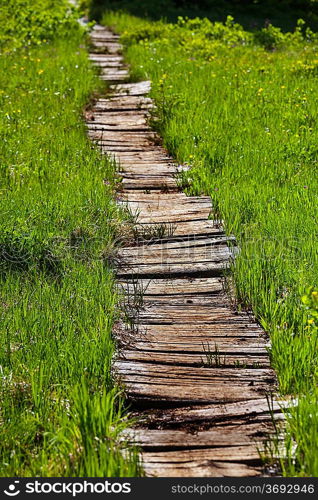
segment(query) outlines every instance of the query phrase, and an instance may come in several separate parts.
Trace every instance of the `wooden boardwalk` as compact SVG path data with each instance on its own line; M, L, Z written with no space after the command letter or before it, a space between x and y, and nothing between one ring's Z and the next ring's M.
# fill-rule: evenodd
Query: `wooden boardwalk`
M154 105L149 97L150 82L127 83L129 70L121 54L122 48L116 36L106 28L96 25L91 36L94 52L90 54L91 60L100 67L101 77L111 83L109 95L96 101L87 122L89 136L106 152L116 159L122 179L121 201L135 217L135 242L119 251L117 272L118 282L125 291L125 321L117 327L118 356L114 363L114 372L125 387L127 396L140 421L130 435L140 445L146 474L160 476L256 476L264 473L258 450L263 448L268 435L273 431L266 394L275 391L276 378L269 364L268 339L253 317L245 312L238 312L232 307L224 288L224 274L234 254L219 223L210 219L211 201L209 197L188 197L180 191L177 180L178 168L148 124L149 109ZM279 407L275 402L273 409L280 418Z

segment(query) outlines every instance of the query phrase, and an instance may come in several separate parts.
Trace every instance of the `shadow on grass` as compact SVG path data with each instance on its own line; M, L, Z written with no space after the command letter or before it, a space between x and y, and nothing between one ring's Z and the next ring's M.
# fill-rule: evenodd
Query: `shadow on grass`
M262 0L199 0L195 2L187 0L88 0L89 8L91 19L99 20L106 10L121 10L140 17L148 18L153 20L164 19L175 23L178 16L199 17L207 17L213 21L225 21L229 14L247 30L253 30L261 28L270 23L281 28L285 31L293 30L298 19L302 18L313 30L318 30L318 4L313 0Z

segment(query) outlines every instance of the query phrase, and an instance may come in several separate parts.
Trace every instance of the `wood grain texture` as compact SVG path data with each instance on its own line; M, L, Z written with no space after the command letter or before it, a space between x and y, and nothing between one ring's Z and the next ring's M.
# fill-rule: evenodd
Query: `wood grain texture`
M189 170L189 165L176 165L149 124L150 112L155 106L149 96L151 82L129 82L129 66L125 63L119 38L106 28L96 25L91 33L92 52L89 59L99 68L101 78L109 82L109 94L96 99L86 114L87 134L116 164L121 185L117 198L121 208L129 212L133 221L127 230L134 235L116 254L117 291L121 302L122 316L113 329L118 348L112 367L113 375L125 391L136 419L136 425L121 437L139 446L145 471L148 476L187 477L251 477L265 474L259 450L264 451L268 439L276 431L271 418L282 421L281 405L275 398L276 380L268 353L271 344L266 334L249 312L236 310L227 291L229 269L238 252L233 235L225 235L222 220L213 220L213 206L209 196L187 196L181 192L180 173Z

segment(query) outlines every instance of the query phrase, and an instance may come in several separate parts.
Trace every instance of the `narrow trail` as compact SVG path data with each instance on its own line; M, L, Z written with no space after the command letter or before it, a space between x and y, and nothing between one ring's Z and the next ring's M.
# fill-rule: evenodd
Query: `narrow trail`
M126 312L135 320L129 325L123 323L117 332L120 347L114 368L139 419L133 433L142 450L143 465L147 475L166 476L255 476L265 474L259 454L273 430L266 394L276 390L275 375L270 367L267 349L268 339L253 317L247 313L234 310L224 289L224 273L232 257L227 238L219 224L210 219L211 201L209 197L188 197L180 191L176 181L177 167L148 124L149 111L153 104L148 95L150 82L126 83L129 77L129 69L124 62L118 37L106 28L96 25L91 35L94 52L90 54L91 60L101 68L101 78L112 83L107 98L98 98L87 121L89 137L98 144L103 152L113 155L118 163L122 180L121 202L138 218L135 228L137 240L134 246L122 248L118 254L117 280L125 288L127 301ZM277 418L281 417L278 404L273 402L273 410Z

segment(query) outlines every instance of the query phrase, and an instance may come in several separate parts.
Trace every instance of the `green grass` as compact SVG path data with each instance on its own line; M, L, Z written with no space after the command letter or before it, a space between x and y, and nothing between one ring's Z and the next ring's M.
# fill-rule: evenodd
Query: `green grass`
M188 162L193 168L183 181L189 194L207 193L212 196L214 216L224 218L226 231L235 234L241 252L232 270L239 304L251 309L272 339L271 359L278 376L280 393L298 395L301 400L297 408L289 411L286 437L287 459L281 463L284 475L305 475L318 476L318 451L318 382L317 318L314 314L318 306L311 289L305 301L301 300L307 289L318 284L317 222L318 180L317 76L318 72L318 50L317 35L304 28L301 21L294 33L285 34L272 26L253 33L245 31L229 19L226 25L213 25L207 20L180 21L175 25L149 21L124 14L107 12L102 23L113 26L121 35L126 47L126 54L136 78L149 78L153 81L152 93L157 105L156 126L163 137L165 145L180 163Z
M45 23L55 16L58 8L64 9L50 36L44 27L32 33L32 22L28 28L28 33L5 35L0 58L0 159L0 312L1 324L0 347L0 476L134 476L140 473L137 452L119 438L120 432L129 424L121 393L114 385L109 369L114 349L111 333L114 321L118 318L118 303L111 266L113 248L123 217L114 204L114 166L93 147L86 137L82 111L93 92L100 88L100 83L89 62L85 48L85 35L74 20L70 27L65 21L65 2L54 2L54 9L45 13ZM11 26L26 16L34 2L24 3ZM13 14L13 5L10 1L8 14Z

